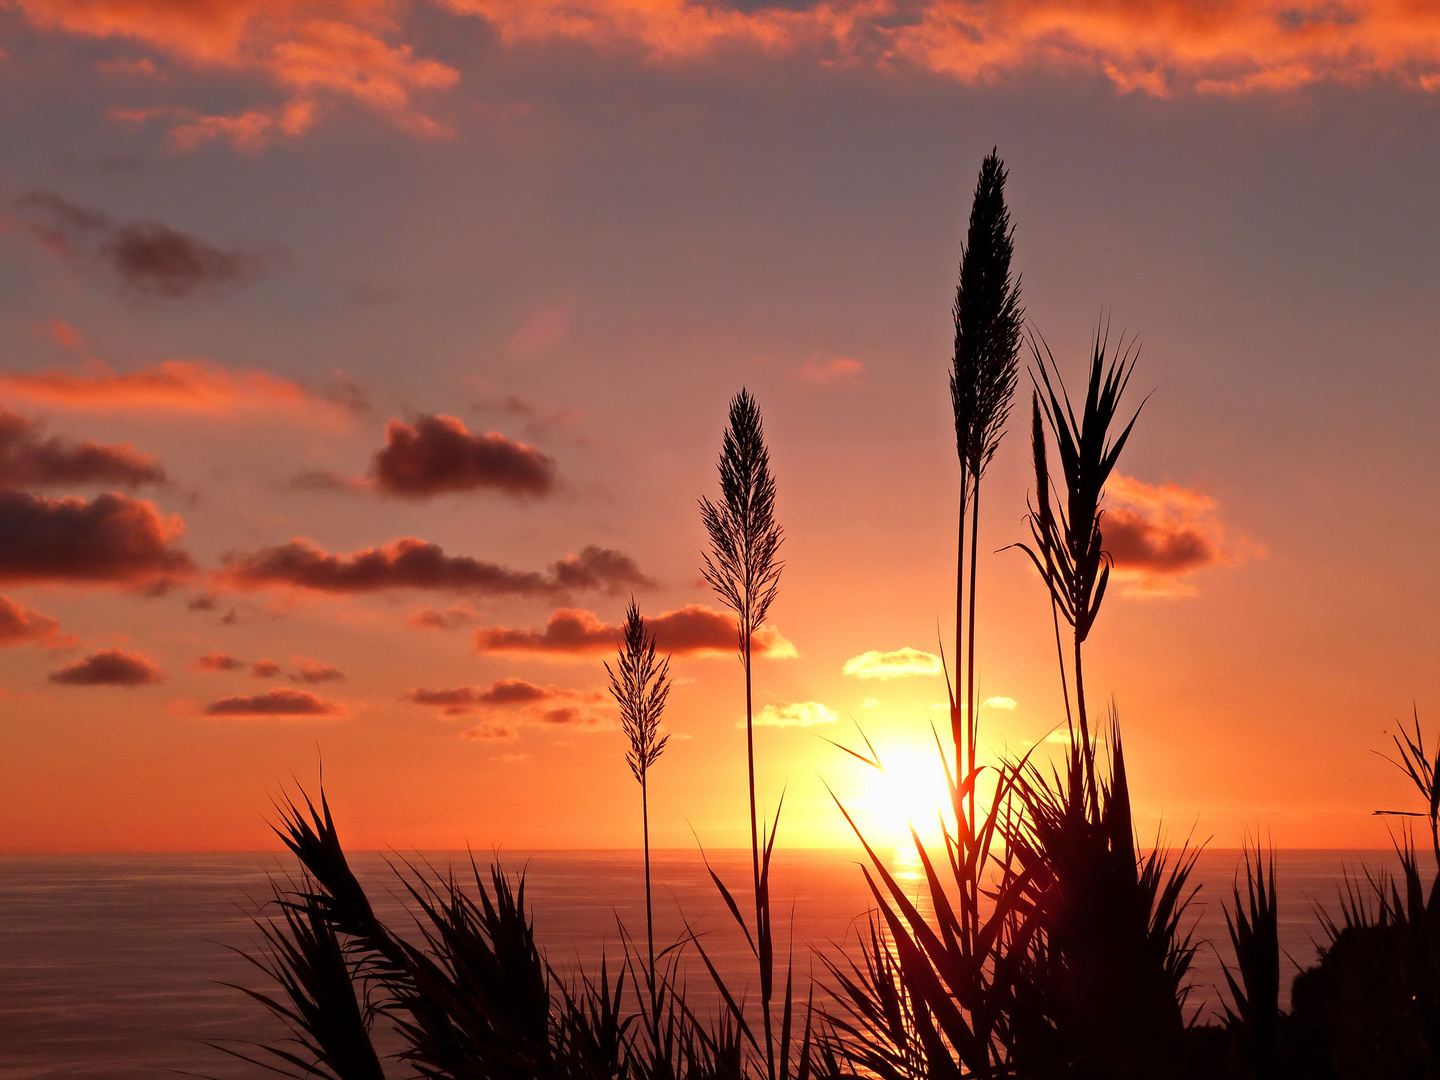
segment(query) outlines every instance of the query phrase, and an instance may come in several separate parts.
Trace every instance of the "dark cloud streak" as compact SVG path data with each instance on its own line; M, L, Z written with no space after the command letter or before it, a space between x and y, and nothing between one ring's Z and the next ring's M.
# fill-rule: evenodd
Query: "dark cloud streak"
M202 289L239 283L255 275L256 259L246 252L222 250L204 240L155 221L139 220L117 223L101 211L74 203L50 191L32 191L15 200L15 207L34 236L57 255L79 266L99 264L116 277L124 290L138 296L180 300Z
M518 571L467 556L451 556L436 544L411 537L348 554L331 554L301 538L250 553L226 556L218 580L229 587L247 591L287 586L331 594L354 594L401 588L438 590L498 596L558 596L570 591L593 590L615 593L654 586L627 554L593 546L553 563L546 572Z
M584 657L614 650L623 638L623 627L605 622L590 611L565 607L553 613L542 630L489 627L478 628L474 635L475 648L482 653L512 653L566 657ZM688 605L683 608L646 618L647 629L654 633L658 650L673 655L730 654L738 648L737 630L733 616L699 605ZM769 625L758 630L754 638L756 655L778 658L794 655L794 647Z
M102 445L91 441L73 442L57 436L42 437L40 424L0 407L0 487L38 487L86 484L111 484L134 488L147 484L162 485L168 482L165 470L151 457L127 445Z
M341 716L345 711L338 705L328 701L309 691L281 687L256 695L231 697L212 702L204 707L203 713L208 716L231 717L290 717Z

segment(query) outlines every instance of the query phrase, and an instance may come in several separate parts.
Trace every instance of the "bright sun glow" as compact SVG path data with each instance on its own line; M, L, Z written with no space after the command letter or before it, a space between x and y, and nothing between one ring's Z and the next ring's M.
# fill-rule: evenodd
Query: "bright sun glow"
M909 747L881 749L880 758L885 771L873 773L868 797L876 823L887 832L896 847L910 847L909 828L911 824L927 844L938 840L940 835L939 817L948 805L949 798L944 769L936 751Z

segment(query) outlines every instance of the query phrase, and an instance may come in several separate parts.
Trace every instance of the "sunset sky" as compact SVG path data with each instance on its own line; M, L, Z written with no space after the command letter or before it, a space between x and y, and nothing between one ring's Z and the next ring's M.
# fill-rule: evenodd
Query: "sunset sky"
M1088 645L1092 710L1114 699L1123 722L1141 834L1233 846L1258 833L1286 846L1386 846L1375 808L1409 808L1404 778L1380 756L1402 716L1440 724L1440 364L1440 13L1414 1L840 0L438 0L7 0L0 21L0 852L250 849L274 845L264 822L276 794L323 780L352 847L628 847L639 843L638 802L602 667L632 593L673 656L668 749L651 776L656 846L745 844L743 680L730 628L698 570L728 399L747 386L765 414L788 562L756 672L761 802L772 808L787 786L782 844L846 844L826 782L882 837L898 823L863 768L826 743L870 741L900 762L923 760L932 722L947 725L936 627L952 624L957 467L946 382L956 270L978 164L993 145L1005 160L1025 309L1075 383L1099 321L1141 342L1131 402L1149 396L1108 496L1117 579ZM1025 394L985 484L979 591L982 737L993 756L1022 752L1064 725L1046 592L1019 551L1030 472Z

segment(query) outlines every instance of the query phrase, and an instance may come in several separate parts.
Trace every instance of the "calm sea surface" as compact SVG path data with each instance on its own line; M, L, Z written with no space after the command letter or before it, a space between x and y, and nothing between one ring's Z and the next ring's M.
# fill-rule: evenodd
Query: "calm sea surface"
M265 978L235 951L255 944L252 917L270 894L270 875L284 876L290 865L270 854L0 857L0 1080L154 1080L179 1071L225 1079L266 1075L205 1045L270 1038L278 1033L264 1012L225 982L266 989ZM597 967L601 952L619 956L617 921L643 939L643 876L639 854L627 852L511 852L502 858L507 869L525 868L537 934L557 970ZM813 953L835 954L854 934L872 903L854 858L841 852L777 852L775 894L794 918L797 973L823 970ZM1296 963L1312 962L1322 933L1315 906L1334 912L1344 873L1393 866L1391 852L1286 851L1278 859L1282 947ZM664 852L655 858L657 941L674 941L689 923L740 986L745 984L744 947L696 855ZM1195 999L1206 1009L1219 1005L1220 958L1230 956L1220 899L1227 897L1240 854L1216 849L1202 854L1194 880L1202 886L1193 910L1202 947L1195 967ZM381 915L403 919L393 874L379 854L356 855L357 873L375 888ZM712 853L712 863L744 902L749 894L749 852ZM469 867L462 853L430 853L423 857L436 867ZM894 869L916 885L914 867L901 860ZM702 989L707 978L697 963L689 981Z

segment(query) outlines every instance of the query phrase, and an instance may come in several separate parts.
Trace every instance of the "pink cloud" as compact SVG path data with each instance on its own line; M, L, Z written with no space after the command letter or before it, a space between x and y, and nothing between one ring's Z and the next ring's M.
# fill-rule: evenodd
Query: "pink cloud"
M855 385L863 379L864 366L860 361L840 356L835 356L824 360L814 357L809 358L798 368L791 372L792 376L800 381L819 386L842 384Z
M512 355L523 358L531 358L545 355L555 350L568 338L570 331L570 314L566 308L557 306L543 309L534 313L516 330L507 343L507 349Z

